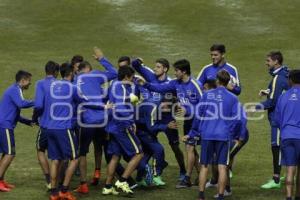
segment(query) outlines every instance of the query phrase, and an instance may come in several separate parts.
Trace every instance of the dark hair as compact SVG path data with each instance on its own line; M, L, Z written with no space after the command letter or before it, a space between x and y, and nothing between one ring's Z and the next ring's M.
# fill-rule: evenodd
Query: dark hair
M120 81L124 79L125 77L129 77L133 76L135 72L133 68L129 66L122 66L124 67L120 67L118 71L118 80L120 80Z
M79 55L74 55L71 60L71 64L73 67L76 63L80 63L84 60L83 56Z
M124 61L128 62L129 65L131 61L130 57L126 56L122 56L118 59L118 63L124 62Z
M53 61L48 61L45 66L45 71L47 75L54 75L59 72L59 64Z
M167 59L163 58L160 58L156 60L156 63L161 63L159 64L163 65L163 67L167 68L167 72L169 69L169 61Z
M213 79L209 79L207 80L206 80L205 84L207 84L207 88L209 89L213 89L217 87L216 82L217 81Z
M220 70L217 74L217 79L221 85L226 86L227 86L230 80L230 75L227 71L223 70Z
M266 56L269 57L274 61L277 60L280 65L282 65L283 61L283 56L281 52L279 51L272 51Z
M83 61L79 64L78 69L80 71L83 69L88 67L92 69L92 67L89 62L85 61Z
M210 47L210 51L218 51L222 54L224 54L226 51L225 45L223 44L214 44Z
M300 84L300 70L298 69L296 70L291 70L289 73L289 78L292 82L292 83L296 84Z
M23 79L28 79L32 77L32 74L26 71L20 70L16 73L15 78L16 82L18 82L22 80Z
M174 68L181 70L180 71L186 72L187 75L190 75L191 73L190 65L189 61L185 59L182 59L177 61L173 64Z
M62 64L61 63L60 69L60 73L62 78L64 78L68 76L73 73L73 68L71 64L67 62Z

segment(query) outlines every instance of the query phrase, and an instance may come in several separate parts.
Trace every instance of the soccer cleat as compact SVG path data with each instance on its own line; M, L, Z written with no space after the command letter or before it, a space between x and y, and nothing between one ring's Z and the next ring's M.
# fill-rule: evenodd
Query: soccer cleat
M153 181L153 175L151 167L147 164L145 170L146 172L145 181L147 185L151 185Z
M112 187L109 189L104 187L102 190L102 194L105 195L118 195L119 193L119 191L118 193L114 187Z
M148 185L144 179L142 179L142 180L137 182L138 187L147 187Z
M215 188L219 185L217 183L215 184L210 182L212 181L210 180L206 183L205 188Z
M10 184L7 182L3 181L3 185L4 184L6 188L13 189L15 188L15 185Z
M46 183L45 186L48 192L49 191L51 190L51 183Z
M185 178L185 173L180 173L179 178L178 176L178 181L183 181Z
M280 182L278 183L274 183L276 182L272 179L270 180L265 184L260 187L263 189L277 189L281 187L281 183Z
M4 181L0 181L0 191L3 192L7 192L11 191L11 189L6 187L4 183Z
M50 195L49 200L60 200L62 199L58 196L60 195Z
M133 192L130 188L127 182L126 181L122 182L121 182L118 180L115 184L115 185L117 188L123 190L121 191L127 194L133 194Z
M228 197L232 195L232 191L228 192L226 189L224 192L224 197ZM213 198L217 199L219 196L219 194L217 194L213 196L215 197Z
M188 188L192 186L191 182L189 178L186 177L176 185L176 189Z
M76 196L75 198L70 192L64 192L66 193L60 192L59 191L59 196L60 200L76 200Z
M85 184L80 184L80 185L77 189L73 190L78 193L85 194L86 194L90 191L89 190L87 183L83 183Z
M95 170L93 180L92 178L91 185L97 186L99 184L99 180L101 176L101 174L100 170Z
M158 186L162 186L166 185L166 183L162 181L161 177L159 176L155 176L154 175L153 180L154 185Z

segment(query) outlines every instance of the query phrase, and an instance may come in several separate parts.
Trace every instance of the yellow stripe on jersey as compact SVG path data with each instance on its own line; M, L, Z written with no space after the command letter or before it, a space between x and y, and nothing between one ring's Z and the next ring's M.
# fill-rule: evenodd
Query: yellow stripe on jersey
M278 77L278 75L276 75L273 80L272 87L272 91L270 97L270 99L273 99L275 92L277 79Z
M6 131L7 142L8 150L8 155L11 155L12 151L11 153L11 140L10 136L9 131L8 129L5 129Z
M198 91L200 95L201 96L202 96L202 92L200 87L198 83L193 79L191 79L191 81L194 85Z
M74 144L72 136L69 130L70 129L67 130L69 139L71 146L72 154L72 158L75 159L76 157L75 147Z
M154 125L155 115L157 109L156 105L151 112L151 126L153 126Z
M137 154L140 153L139 149L137 145L134 140L130 134L128 130L126 130L128 136L130 140L134 147Z
M123 103L125 103L126 97L126 89L124 85L122 83L123 95Z
M203 73L205 69L212 65L212 62L211 64L204 66L199 73L197 77L197 80L199 80L199 79Z
M238 71L236 67L228 63L227 64L227 65L233 68L236 74L236 78L235 76L237 82L237 86L240 86L239 76L238 75Z

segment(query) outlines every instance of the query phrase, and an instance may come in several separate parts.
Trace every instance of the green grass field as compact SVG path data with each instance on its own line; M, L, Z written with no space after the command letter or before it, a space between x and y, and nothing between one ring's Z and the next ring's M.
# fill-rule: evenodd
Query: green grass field
M92 58L92 47L97 46L102 48L106 56L115 64L118 57L122 55L141 56L150 67L156 58L165 57L173 62L181 58L186 58L191 61L195 77L203 66L210 62L209 51L211 44L219 42L224 43L228 49L227 57L228 61L238 67L240 77L243 89L240 98L241 102L260 101L258 91L266 87L270 78L264 65L265 55L271 50L278 49L283 52L286 64L295 68L300 61L300 46L299 11L300 1L295 0L283 1L259 0L213 0L209 1L201 0L148 0L54 0L50 1L30 0L0 0L0 62L1 76L0 94L14 81L14 75L17 70L22 69L28 70L34 74L34 82L44 76L44 64L51 59L61 63L68 60L75 54L81 54L95 65L97 64ZM269 126L265 117L263 121L249 121L250 139L248 144L238 157L234 170L234 176L232 180L233 192L232 200L278 200L284 198L284 190L262 190L259 186L271 177L272 171ZM6 179L18 187L10 193L0 193L0 200L39 200L49 198L44 186L44 180L36 158L35 143L37 128L30 128L20 125L16 129L15 134L17 155L7 174ZM175 185L178 175L178 170L174 158L164 136L160 135L166 147L167 160L170 164L163 177L167 184L166 188L139 190L135 193L136 199L197 199L197 189L176 190ZM117 199L101 196L101 187L91 189L90 195L80 197L80 199ZM34 83L28 92L24 93L27 98L33 98L34 90ZM206 196L211 198L215 191L210 189ZM78 184L78 178L74 177L72 188ZM30 116L31 111L27 110L24 115ZM94 164L90 162L90 175Z

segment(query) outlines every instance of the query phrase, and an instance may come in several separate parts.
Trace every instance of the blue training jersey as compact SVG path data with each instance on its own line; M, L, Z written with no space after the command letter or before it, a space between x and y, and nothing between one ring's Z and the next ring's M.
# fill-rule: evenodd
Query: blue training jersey
M20 115L21 109L25 108L29 108L33 106L34 106L34 102L29 100L25 100L23 96L23 92L19 84L15 83L16 84L11 85L4 93L1 99L0 104L0 127L3 128L10 129L14 129L18 121L22 123L28 124L32 121L24 118Z
M197 77L197 80L203 85L209 80L216 80L217 73L221 70L223 70L227 71L230 75L231 78L230 83L234 85L234 87L232 91L231 92L237 95L239 95L241 92L241 87L239 78L237 68L230 64L226 62L221 66L217 66L213 64L210 64L206 66L204 66L200 72Z
M281 140L287 139L300 139L300 117L299 119L300 113L300 87L298 86L294 86L286 92L280 96L276 106L275 115L275 120L276 126L280 128Z

